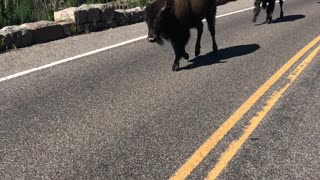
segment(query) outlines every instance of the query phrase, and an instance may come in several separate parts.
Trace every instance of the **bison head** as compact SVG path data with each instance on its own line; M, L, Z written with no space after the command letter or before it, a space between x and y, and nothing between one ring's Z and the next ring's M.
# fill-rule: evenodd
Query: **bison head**
M161 40L160 36L162 32L162 27L161 27L163 23L163 16L167 9L168 9L166 1L156 0L158 1L155 1L148 6L146 8L146 13L145 20L148 27L148 37L149 42L156 42L161 43L162 40Z

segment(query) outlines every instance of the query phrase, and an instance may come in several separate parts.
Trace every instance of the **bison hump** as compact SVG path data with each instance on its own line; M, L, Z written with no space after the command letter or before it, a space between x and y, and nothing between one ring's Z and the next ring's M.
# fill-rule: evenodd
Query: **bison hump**
M209 5L208 0L174 0L174 14L177 19L181 22L185 22L189 20L198 19L196 20L201 19L201 20L205 17L207 10L208 12L208 7Z

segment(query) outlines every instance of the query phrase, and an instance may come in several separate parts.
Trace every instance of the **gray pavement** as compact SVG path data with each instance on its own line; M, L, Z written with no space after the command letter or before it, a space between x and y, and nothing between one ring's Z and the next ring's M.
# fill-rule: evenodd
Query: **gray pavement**
M270 25L255 25L251 22L252 10L217 19L217 42L220 49L219 56L214 58L211 53L211 37L205 29L202 41L202 56L188 61L181 60L182 70L176 73L170 72L174 54L168 43L161 47L143 40L10 80L0 83L0 179L168 179L192 154L238 107L295 54L319 34L320 22L318 9L320 5L317 1L287 0L285 4L285 19ZM319 179L319 122L319 65L318 57L303 73L254 133L259 140L247 142L220 177L222 179ZM126 27L74 37L0 54L0 78L5 76L119 42L147 34L144 23ZM233 132L229 134L192 174L189 179L203 179L212 167L223 150L242 131L240 123ZM221 7L222 14L250 7L252 2L242 1ZM187 51L193 56L195 37L194 30ZM265 14L261 14L258 24L263 21ZM276 7L275 18L280 13Z
M319 122L320 118L320 100L320 81L319 83L320 74L319 67L320 69L319 55L307 70L308 73L303 74L299 79L276 106L252 136L255 138L248 141L240 152L234 159L228 169L221 175L221 179L312 179L320 179L320 165L319 161L320 155L320 145L319 141L320 135L320 126Z
M143 36L147 35L147 27L145 23L139 23L133 25L121 27L115 29L111 29L99 32L95 32L88 34L70 37L64 39L51 42L43 44L40 44L29 47L11 51L0 55L0 77L4 77L18 72L33 68L74 56L109 46ZM219 6L217 15L220 15L251 7L252 7L252 3L246 0L239 0L236 2L227 4L223 6Z

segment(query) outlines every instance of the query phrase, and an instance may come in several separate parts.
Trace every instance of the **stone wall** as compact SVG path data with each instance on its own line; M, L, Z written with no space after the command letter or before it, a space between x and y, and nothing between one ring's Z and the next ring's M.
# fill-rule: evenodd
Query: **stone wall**
M55 22L45 21L40 21L32 23L23 24L18 26L11 26L5 27L0 30L0 51L2 51L14 48L20 48L30 46L34 44L43 43L63 38L77 34L86 33L126 25L141 22L144 20L144 9L139 7L125 10L119 9L115 9L112 5L107 3L108 4L101 4L83 5L79 7L73 7L60 11L54 13Z

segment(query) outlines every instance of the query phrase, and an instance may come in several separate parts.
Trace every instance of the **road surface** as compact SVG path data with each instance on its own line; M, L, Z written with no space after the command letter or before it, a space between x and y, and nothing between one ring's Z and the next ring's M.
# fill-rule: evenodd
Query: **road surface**
M186 50L192 56L189 61L181 60L181 72L171 72L174 54L168 42L162 47L149 43L144 37L147 31L144 23L78 36L8 52L0 55L0 179L182 179L298 179L320 179L320 70L319 40L320 24L320 4L318 0L286 0L284 7L285 17L278 20L279 8L277 4L274 16L274 24L263 24L265 13L261 14L256 24L251 22L253 1L241 0L220 7L216 26L219 57L211 55L211 37L206 29L202 39L201 57L194 58L195 30ZM142 38L129 43L125 41L142 37ZM107 48L116 44L114 48Z

